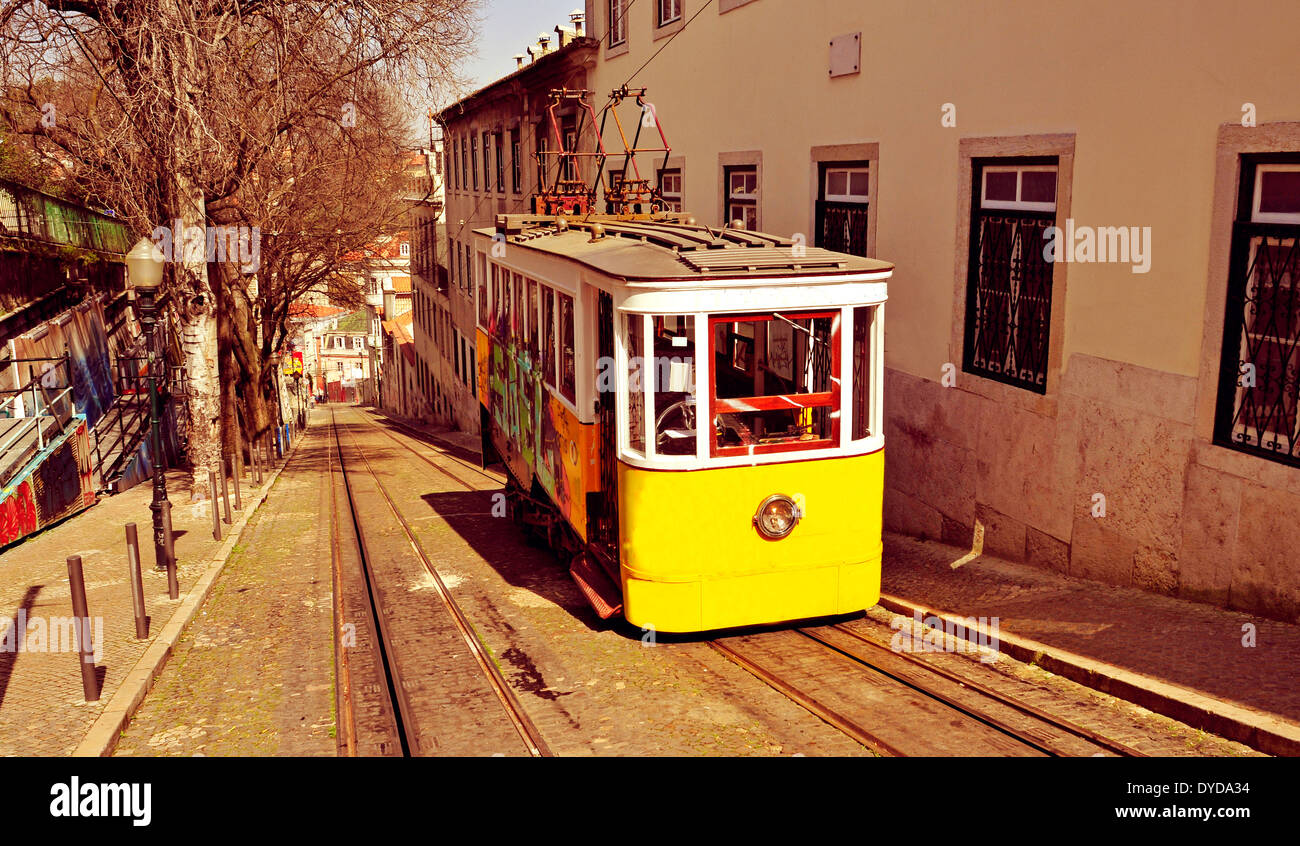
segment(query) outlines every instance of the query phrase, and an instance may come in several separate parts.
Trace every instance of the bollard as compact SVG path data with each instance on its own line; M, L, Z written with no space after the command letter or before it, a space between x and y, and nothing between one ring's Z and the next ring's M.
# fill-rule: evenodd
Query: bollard
M255 440L249 442L251 482L256 486L260 486L261 482L260 465L257 445Z
M217 501L215 496L216 490L216 472L210 469L209 471L210 501L212 506L213 526L213 535L214 539L220 541L222 538L221 521Z
M174 539L171 517L171 504L170 500L163 500L161 513L164 544L164 560L155 562L156 570L164 570L174 565L175 560Z
M137 639L148 639L148 624L144 601L136 523L128 523L125 527L128 555L129 579L130 583Z
M223 507L223 519L225 523L230 524L233 522L230 504L228 479L226 474L227 460L223 456L219 461L218 469L221 479L221 484Z
M174 600L179 597L177 570L171 519L171 501L164 501L162 514L166 541L165 545L167 558L166 565L168 580L168 588L169 598Z
M281 460L283 457L283 431L281 427L277 425L275 432L274 442L275 456L276 460Z
M230 460L230 468L234 484L235 509L242 511L241 478L240 478L242 471L240 467L240 455L237 450L234 455Z
M83 570L81 557L77 555L67 557L68 568L74 619L74 631L78 648L85 701L90 702L98 701L100 694L98 680L95 671L89 614L88 613Z

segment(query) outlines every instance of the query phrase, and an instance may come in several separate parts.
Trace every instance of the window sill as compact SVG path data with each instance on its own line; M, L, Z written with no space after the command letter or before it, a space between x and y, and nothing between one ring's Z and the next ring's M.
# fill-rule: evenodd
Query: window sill
M684 23L684 16L661 26L655 26L653 34L652 41L657 41L675 34L683 29Z
M605 50L605 58L610 59L629 53L629 43L625 40L616 45L607 46Z

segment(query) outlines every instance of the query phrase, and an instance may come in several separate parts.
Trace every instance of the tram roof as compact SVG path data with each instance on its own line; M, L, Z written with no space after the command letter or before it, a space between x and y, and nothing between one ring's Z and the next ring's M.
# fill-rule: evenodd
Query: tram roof
M697 224L685 215L670 214L647 218L627 218L595 215L573 220L550 216L522 215L498 215L496 227L474 230L488 239L504 233L506 243L573 260L615 278L627 280L665 280L682 281L718 277L825 276L891 272L893 263L808 246L799 247L793 239L758 232L727 228L713 229ZM603 228L603 237L594 236L593 227Z

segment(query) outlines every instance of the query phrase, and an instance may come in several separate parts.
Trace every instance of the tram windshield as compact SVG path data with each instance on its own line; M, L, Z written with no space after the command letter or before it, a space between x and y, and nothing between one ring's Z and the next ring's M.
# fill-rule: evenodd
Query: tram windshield
M712 454L718 456L822 448L835 445L838 416L838 312L776 312L760 315L710 317L714 394L711 400Z

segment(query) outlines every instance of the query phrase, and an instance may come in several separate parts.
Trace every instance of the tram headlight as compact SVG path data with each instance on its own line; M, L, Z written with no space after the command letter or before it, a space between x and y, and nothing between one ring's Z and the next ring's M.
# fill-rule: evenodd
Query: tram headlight
M788 536L800 520L800 510L793 499L782 494L775 494L766 498L760 505L753 519L754 526L767 538L778 539Z

